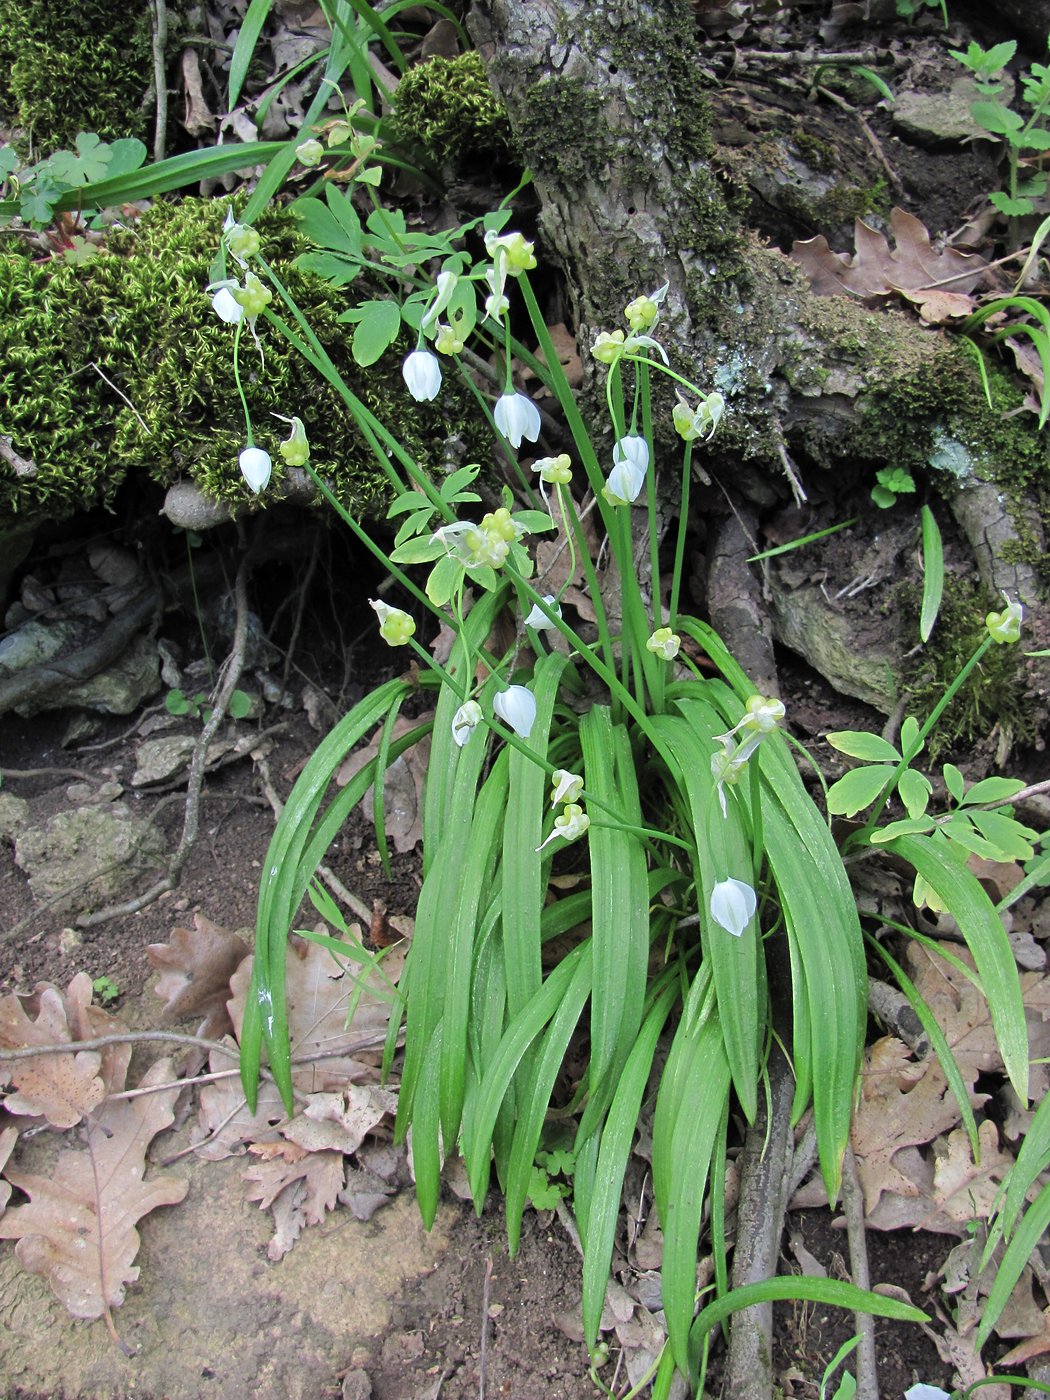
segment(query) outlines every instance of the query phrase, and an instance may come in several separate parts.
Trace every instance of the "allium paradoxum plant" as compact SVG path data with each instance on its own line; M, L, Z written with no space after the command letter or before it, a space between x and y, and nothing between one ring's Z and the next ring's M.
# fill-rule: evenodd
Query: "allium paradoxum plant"
M423 815L423 876L412 939L387 1042L387 1069L404 1030L396 1134L410 1133L418 1201L428 1224L436 1210L443 1156L460 1153L479 1209L494 1169L505 1195L510 1246L514 1249L549 1108L575 1029L586 1018L587 1067L575 1078L574 1209L584 1245L583 1327L596 1349L621 1190L638 1115L652 1088L652 1188L664 1235L663 1302L673 1363L698 1384L707 1313L695 1318L697 1245L708 1191L720 1202L731 1117L755 1120L773 1037L771 1005L796 1078L795 1117L812 1107L821 1170L830 1196L837 1196L866 1017L866 966L856 905L825 815L807 795L780 727L787 717L779 699L760 696L712 629L680 606L692 454L709 449L727 405L675 370L656 333L667 285L625 307L626 328L598 335L593 354L607 369L605 389L613 451L602 460L566 379L529 279L536 252L501 213L484 224L486 260L476 265L457 247L425 289L407 279L402 317L417 339L401 366L408 393L437 413L448 374L485 399L460 361L469 339L504 352L501 392L485 404L493 425L493 462L510 462L519 485L486 510L474 487L479 463L436 477L411 458L392 430L355 398L303 331L305 357L324 367L391 481L396 535L390 548L327 496L354 534L394 578L402 603L373 601L381 636L416 664L360 701L325 740L296 783L264 864L253 977L242 1030L243 1082L254 1108L262 1046L290 1112L294 1085L283 997L285 937L339 823L408 746L430 735ZM509 376L519 360L547 385L570 437L517 460L542 434L540 412ZM679 460L654 461L652 374L668 375L680 393L671 418L683 446ZM659 558L655 473L668 483L679 473L680 524L670 560ZM620 582L619 607L606 610L582 516L591 510ZM347 751L381 725L379 751L324 808L322 798ZM558 524L561 586L537 572L531 542ZM394 727L402 701L421 687L434 693L433 713L403 735ZM449 658L439 665L415 634L427 612L453 633ZM636 575L632 513L646 511L653 596ZM595 622L586 636L572 624L569 585L579 575ZM511 336L511 298L520 296L539 354ZM576 872L570 889L551 874L555 860ZM509 611L516 620L512 641L494 623ZM724 1271L718 1209L712 1247ZM666 599L655 583L671 574Z

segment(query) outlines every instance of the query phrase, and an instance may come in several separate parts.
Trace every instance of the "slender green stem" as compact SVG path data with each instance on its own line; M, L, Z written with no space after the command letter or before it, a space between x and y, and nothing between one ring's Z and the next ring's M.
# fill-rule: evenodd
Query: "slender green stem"
M235 330L232 363L235 386L242 406L246 425L246 445L250 447L254 446L254 442L251 417L241 378L239 353L244 320L243 316L236 321Z
M691 480L692 440L685 443L678 525L678 529L669 603L669 625L672 631L676 631L680 593L684 563L685 546L688 528Z

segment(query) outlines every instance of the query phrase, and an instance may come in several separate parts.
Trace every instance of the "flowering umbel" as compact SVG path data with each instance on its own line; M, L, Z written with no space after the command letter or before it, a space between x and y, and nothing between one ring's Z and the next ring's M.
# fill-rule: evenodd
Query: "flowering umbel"
M785 716L785 707L780 700L755 694L746 701L744 717L732 729L716 738L722 746L722 751L714 755L711 761L712 773L715 779L723 817L727 814L724 786L735 784L751 756L765 737L777 727Z
M661 627L654 632L646 642L647 649L665 661L671 661L677 656L681 643L681 638L668 627Z
M564 807L562 814L555 819L554 827L549 836L535 850L539 852L552 841L560 837L567 841L573 841L585 834L590 824L589 818L578 803L567 803Z
M279 444L279 450L283 459L288 466L295 467L303 467L309 459L310 453L310 447L302 420L294 415L290 421L291 429L289 437Z

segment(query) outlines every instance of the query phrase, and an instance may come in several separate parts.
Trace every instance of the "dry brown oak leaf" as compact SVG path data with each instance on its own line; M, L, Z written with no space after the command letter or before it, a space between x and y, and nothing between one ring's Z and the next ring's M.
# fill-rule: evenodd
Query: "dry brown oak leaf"
M258 1154L264 1158L242 1175L245 1181L253 1184L247 1195L248 1201L258 1201L262 1209L272 1208L275 1222L275 1232L266 1251L271 1261L277 1262L291 1249L304 1227L321 1223L326 1213L335 1207L344 1184L344 1161L342 1152L327 1150L314 1152L285 1143L279 1153L272 1152L274 1144L261 1145Z
M151 945L146 949L150 964L161 973L154 988L155 994L166 999L165 1015L174 1021L201 1016L205 1019L197 1032L202 1038L218 1040L232 1028L227 1009L230 979L249 950L243 939L237 934L214 923L202 914L194 914L194 929L175 927L168 943Z
M859 219L855 222L855 256L834 253L823 235L793 244L791 256L803 269L817 295L850 294L864 301L876 300L901 290L949 293L964 296L976 286L988 264L977 254L965 254L949 247L938 253L932 248L928 231L919 219L895 206L889 218L897 249L894 253L883 235ZM948 301L937 306L937 319L946 319L949 314L965 314L961 304ZM927 297L924 302L933 311L935 300Z
M139 1270L133 1263L140 1244L136 1223L158 1206L178 1204L186 1194L187 1182L170 1175L144 1180L146 1151L153 1138L173 1122L173 1106L180 1089L176 1086L130 1100L108 1101L86 1124L87 1147L60 1152L51 1178L5 1168L6 1180L30 1197L30 1203L9 1208L0 1220L0 1237L17 1240L15 1254L24 1269L44 1276L59 1299L76 1318L93 1319L123 1302L126 1285L138 1279ZM167 1083L172 1077L172 1060L163 1059L153 1064L140 1083L142 1089Z
M38 1056L26 1060L5 1062L0 1057L0 1083L14 1083L16 1091L6 1098L6 1107L10 1112L22 1115L45 1116L53 1126L63 1129L71 1128L101 1103L106 1095L106 1086L99 1074L103 1059L99 1053L82 1051ZM0 999L0 1051L59 1044L72 1040L63 997L54 986L39 984L32 998L25 999L35 1016L32 1020L19 996L11 994Z

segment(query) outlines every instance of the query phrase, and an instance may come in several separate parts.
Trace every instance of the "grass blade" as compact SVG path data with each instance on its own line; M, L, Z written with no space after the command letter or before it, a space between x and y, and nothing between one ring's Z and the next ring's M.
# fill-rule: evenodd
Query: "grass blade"
M974 1342L977 1353L983 1347L1000 1317L1018 1280L1050 1223L1050 1184L1046 1184L1025 1213L1001 1260L984 1307Z
M228 110L232 112L237 102L261 33L270 12L272 0L251 0L241 25L230 63L228 90Z
M943 546L940 532L935 519L928 506L924 505L921 512L923 577L923 590L920 620L920 639L924 643L929 639L938 616L942 600L944 580Z

